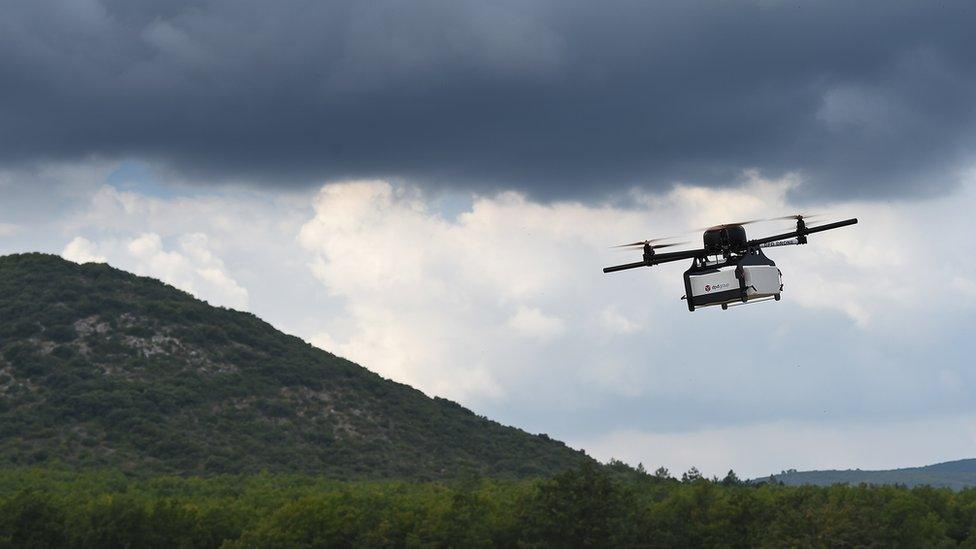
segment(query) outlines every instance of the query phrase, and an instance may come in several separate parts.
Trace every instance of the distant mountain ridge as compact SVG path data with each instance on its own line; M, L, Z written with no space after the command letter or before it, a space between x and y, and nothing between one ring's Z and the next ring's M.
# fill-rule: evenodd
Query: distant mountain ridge
M408 386L385 379L362 367L281 332L251 314L211 306L161 282L99 264L78 265L52 255L24 254L0 257L0 464L119 468L137 472L176 474L244 473L262 471L322 474L337 478L378 478L437 479L472 473L509 477L548 475L591 460L588 456L544 435L533 435L486 419L449 400L427 396Z
M888 485L898 484L910 487L924 485L957 489L976 487L976 459L963 459L925 466L887 470L840 470L790 471L764 478L757 478L752 482L762 482L771 478L788 486L807 485L826 486L836 484L865 484Z

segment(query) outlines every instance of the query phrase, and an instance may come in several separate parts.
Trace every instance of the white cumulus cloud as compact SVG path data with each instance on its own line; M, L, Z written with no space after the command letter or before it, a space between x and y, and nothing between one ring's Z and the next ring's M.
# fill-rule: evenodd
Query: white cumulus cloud
M520 335L545 341L558 337L566 331L563 320L557 317L547 315L538 309L524 306L520 306L515 314L507 320L507 325Z
M946 429L929 431L917 425L963 425L975 401L969 330L976 301L970 275L976 265L952 236L968 234L968 218L957 214L976 204L972 177L951 196L911 202L842 202L803 208L790 198L804 183L797 175L772 180L747 172L740 181L720 189L682 183L665 193L651 195L636 191L609 203L539 202L513 192L469 197L461 208L409 185L379 180L328 183L315 192L268 192L234 188L157 191L89 182L52 193L57 213L33 225L36 215L18 215L17 194L2 205L3 219L18 223L22 230L0 242L8 252L25 242L77 261L100 261L167 281L213 303L250 310L276 326L396 380L437 395L453 398L492 418L574 442L596 454L682 469L694 464L720 475L725 463L743 472L832 463L796 459L824 447L859 449L845 456L853 466L882 465L860 441L877 424L892 439L932 433L911 461L926 462L951 454L958 446ZM808 209L861 220L858 225L813 236L807 246L778 248L767 251L785 273L783 301L728 310L708 309L689 313L681 299L683 262L606 275L603 266L637 260L639 253L609 250L610 245L669 234L697 245L700 233L682 234L689 229L726 221L782 215ZM775 448L784 435L795 452L772 457L754 454L754 448ZM787 230L789 222L748 225L751 236ZM813 435L789 437L796 428Z
M77 262L109 262L113 265L141 275L154 277L208 301L213 304L239 309L246 309L248 305L248 291L226 272L223 262L209 250L206 235L196 233L181 236L175 248L167 250L159 234L153 233L144 233L130 239L111 239L96 243L82 237L74 237L60 254L65 258Z
M103 263L107 261L105 257L98 254L98 249L97 245L85 238L78 236L71 240L66 246L61 254L64 258L77 263L86 263L90 262L99 263Z

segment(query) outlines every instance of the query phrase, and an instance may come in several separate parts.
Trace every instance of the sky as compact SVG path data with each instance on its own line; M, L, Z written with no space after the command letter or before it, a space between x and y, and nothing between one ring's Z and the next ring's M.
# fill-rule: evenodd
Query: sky
M963 236L972 232L976 184L976 8L967 3L847 2L584 2L262 2L211 0L158 3L108 0L0 0L0 253L46 251L78 262L97 261L166 281L216 305L253 312L283 330L429 394L455 399L481 415L564 441L597 457L681 472L694 465L709 475L762 476L790 468L889 468L976 456L976 374L972 370L976 262ZM604 276L601 267L640 259L608 246L668 234L696 242L696 226L817 211L832 219L859 217L859 225L811 236L809 245L769 251L785 275L783 301L689 313L681 300L683 262ZM788 222L749 225L750 236L783 232Z

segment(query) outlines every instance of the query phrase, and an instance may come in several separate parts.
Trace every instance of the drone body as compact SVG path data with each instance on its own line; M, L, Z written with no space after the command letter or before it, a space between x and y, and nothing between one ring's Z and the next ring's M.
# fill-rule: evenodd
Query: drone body
M787 218L796 220L796 229L790 232L753 240L748 240L744 226L755 221L751 221L721 225L707 229L703 232L703 247L699 249L657 254L655 249L671 246L675 244L652 244L660 239L633 243L622 246L643 248L643 261L605 268L606 273L692 258L691 267L684 273L685 299L690 312L701 307L718 305L723 308L757 301L778 300L783 289L782 273L773 261L763 253L762 248L790 245L807 244L807 235L828 230L856 224L857 218L807 228L804 216L794 215Z

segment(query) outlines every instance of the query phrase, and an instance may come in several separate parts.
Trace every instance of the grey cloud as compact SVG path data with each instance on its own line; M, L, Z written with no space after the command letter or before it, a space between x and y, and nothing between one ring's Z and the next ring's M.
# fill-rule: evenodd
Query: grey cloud
M111 0L4 2L0 42L0 161L12 165L95 158L141 158L184 179L207 181L244 180L272 185L301 185L333 178L383 176L483 190L517 187L544 198L601 196L634 185L658 188L679 179L723 185L749 167L771 174L800 170L812 183L804 190L814 198L900 196L944 193L972 160L976 142L976 7L967 3L849 2L584 2L578 1L420 2L275 2L204 0L164 3Z

